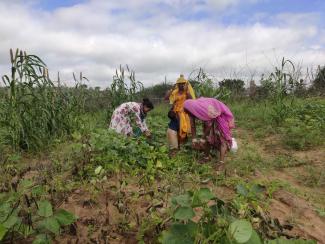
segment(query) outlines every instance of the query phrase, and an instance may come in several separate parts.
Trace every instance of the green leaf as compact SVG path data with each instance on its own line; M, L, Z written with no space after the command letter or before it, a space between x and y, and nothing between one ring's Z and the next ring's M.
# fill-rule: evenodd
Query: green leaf
M0 225L0 240L2 240L6 234L7 233L7 229L1 224Z
M102 166L98 166L95 170L95 175L96 175L100 174L103 168Z
M37 235L35 240L34 240L32 244L50 244L51 242L51 240L49 236L45 234L41 234Z
M50 202L46 200L42 201L39 201L38 204L38 208L39 208L37 212L38 215L42 217L49 217L53 215L53 213L52 206Z
M242 184L238 184L236 187L237 193L243 196L247 196L248 195L248 191L246 187Z
M237 220L230 224L229 229L230 235L239 243L244 243L248 241L251 238L253 230L251 223L245 220Z
M38 196L39 196L45 193L45 190L43 186L40 185L38 186L33 187L32 192L33 195Z
M60 229L60 225L58 221L53 217L47 217L49 218L45 218L40 224L40 227L42 227L57 235L59 234Z
M175 205L179 205L183 207L190 207L191 205L191 198L189 194L182 194L184 195L179 195L172 198L172 203Z
M0 222L1 222L5 221L8 215L11 211L12 209L9 203L4 203L0 205Z
M207 202L215 197L210 190L211 189L205 188L201 188L198 193L199 199L203 202Z
M197 226L194 222L190 222L187 224L182 224L176 223L172 225L168 231L163 231L161 238L161 242L164 244L193 244L194 242L197 231Z
M33 181L25 179L21 180L19 184L19 188L21 188L21 190L25 190L33 185Z
M259 194L264 192L265 190L265 186L258 184L254 184L251 189L251 191L255 193L255 194Z
M174 217L175 219L184 220L188 220L194 217L195 215L195 214L192 208L190 207L179 207L179 209L178 207L174 213Z
M19 218L17 216L13 215L11 215L3 224L4 227L8 229L12 228L18 221L19 223Z
M260 238L255 230L254 229L250 238L246 243L247 244L264 244L262 243Z
M210 190L211 189L205 188L201 188L199 191L195 192L193 198L192 205L196 207L208 202L210 200L214 198L215 197Z
M54 216L55 218L60 224L61 225L66 226L64 225L69 225L75 222L76 218L77 217L73 214L63 209L59 209Z

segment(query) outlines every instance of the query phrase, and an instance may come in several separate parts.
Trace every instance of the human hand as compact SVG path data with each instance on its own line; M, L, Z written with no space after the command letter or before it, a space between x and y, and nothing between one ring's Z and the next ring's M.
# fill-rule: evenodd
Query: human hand
M192 148L194 149L198 149L198 144L199 146L198 142L200 142L195 138L193 138L192 141Z
M192 148L198 150L204 150L205 147L207 142L205 139L193 139L192 142Z
M152 135L150 131L148 130L144 132L144 133L147 138L151 138Z

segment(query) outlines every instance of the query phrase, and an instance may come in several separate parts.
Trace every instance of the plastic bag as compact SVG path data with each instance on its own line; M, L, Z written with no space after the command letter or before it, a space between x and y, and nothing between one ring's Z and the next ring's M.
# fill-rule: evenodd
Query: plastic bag
M237 142L235 138L232 138L232 145L231 150L234 154L235 153L238 151L238 146Z

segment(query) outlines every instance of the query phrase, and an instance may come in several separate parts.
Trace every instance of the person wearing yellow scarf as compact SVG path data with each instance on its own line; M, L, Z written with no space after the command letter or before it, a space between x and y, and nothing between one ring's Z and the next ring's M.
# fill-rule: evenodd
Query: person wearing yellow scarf
M191 128L190 119L188 115L184 110L184 103L186 99L195 99L195 93L190 83L184 77L184 75L179 75L181 76L177 79L175 88L169 91L167 95L171 104L173 105L172 109L177 115L179 122L179 130L178 134L180 142L184 140L191 132Z

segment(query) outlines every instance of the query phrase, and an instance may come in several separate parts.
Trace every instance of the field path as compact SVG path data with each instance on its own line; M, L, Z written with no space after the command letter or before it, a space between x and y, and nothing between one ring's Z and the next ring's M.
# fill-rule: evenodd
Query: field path
M282 160L280 156L288 159L291 163L285 162L278 163L276 167L268 167L267 170L260 170L256 169L254 175L250 179L258 179L271 184L274 182L281 182L287 186L275 191L268 209L271 217L278 219L281 224L289 224L294 227L289 233L294 236L298 236L315 239L320 243L325 243L325 217L324 213L325 207L325 150L322 148L313 149L308 151L296 151L284 149L281 144L278 136L272 136L261 139L256 139L251 132L238 128L236 134L240 145L247 144L253 145L257 153L268 162L277 163L277 160ZM313 172L320 172L320 178L314 181L313 176ZM311 185L312 180L319 184ZM322 214L318 213L316 209L321 210ZM309 174L307 170L312 170Z

